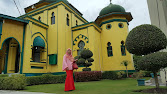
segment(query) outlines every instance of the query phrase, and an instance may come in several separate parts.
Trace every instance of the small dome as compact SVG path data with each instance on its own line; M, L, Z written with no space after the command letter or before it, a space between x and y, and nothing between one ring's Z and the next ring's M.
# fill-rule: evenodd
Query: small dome
M112 4L110 4L106 7L101 10L99 16L105 15L113 12L126 12L124 8L122 6L114 4L110 3Z
M33 46L36 46L45 47L45 43L43 39L39 36L35 38L33 44Z

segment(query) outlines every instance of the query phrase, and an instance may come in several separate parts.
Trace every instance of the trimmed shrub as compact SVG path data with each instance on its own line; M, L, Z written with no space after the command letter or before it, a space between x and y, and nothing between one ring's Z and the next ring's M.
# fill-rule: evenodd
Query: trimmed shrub
M26 77L27 84L30 86L31 85L47 84L53 84L60 83L64 83L66 78L66 74L60 75L45 74L44 74L42 76L38 76Z
M105 79L109 79L114 80L118 79L118 76L116 71L106 71L102 73L102 78Z
M167 58L166 60L167 56L167 52L157 52L155 53L149 54L142 57L137 63L137 67L141 70L149 71L156 72L157 72L161 69L167 67Z
M0 77L9 77L8 74L0 74Z
M79 56L73 57L76 59L78 59L77 63L76 61L77 65L81 66L82 65L87 68L82 69L84 70L82 71L91 71L90 67L89 69L88 67L92 65L92 62L94 62L94 59L90 57L94 56L93 55L92 51L89 50L89 49L86 49L82 50Z
M82 58L87 59L92 57L93 55L92 51L91 51L88 49L83 49L85 50L81 51L81 53L80 53Z
M144 55L152 53L160 50L166 48L167 44L167 39L165 35L160 29L153 25L146 24L138 26L131 30L127 37L126 42L125 44L127 49L131 54L140 55Z
M82 82L93 81L97 81L101 80L102 76L102 75L101 71L84 71L82 72L76 72L74 73L76 82Z
M23 90L26 86L26 79L24 75L18 74L17 75L13 75L10 77L1 77L0 80L0 90Z

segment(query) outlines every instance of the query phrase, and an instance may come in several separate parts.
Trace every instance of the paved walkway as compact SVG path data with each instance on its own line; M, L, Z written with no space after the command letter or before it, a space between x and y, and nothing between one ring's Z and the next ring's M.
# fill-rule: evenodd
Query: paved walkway
M16 91L3 90L0 90L0 94L52 94L50 93L46 93L34 92L28 92ZM54 92L54 94L55 94L55 93Z
M155 82L154 78L150 78L150 80L145 81L145 85L148 86L155 86ZM158 78L159 80L159 85L162 86L166 86L166 84L163 84L160 78Z

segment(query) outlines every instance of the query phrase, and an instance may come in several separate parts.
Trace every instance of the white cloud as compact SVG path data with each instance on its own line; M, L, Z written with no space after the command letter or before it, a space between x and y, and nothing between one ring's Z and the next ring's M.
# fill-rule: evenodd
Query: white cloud
M130 30L136 26L143 24L150 24L149 11L148 13L147 1L145 0L112 0L113 5L114 4L117 4L123 6L127 12L131 12L134 19L130 22L129 28ZM109 1L111 0L67 0L82 13L83 13L83 17L89 21L94 21L97 17L102 8L106 7L110 3ZM14 4L13 0L0 0L0 13L17 17L20 16L18 11L15 5ZM29 6L38 2L40 0L15 0L21 12L21 14L24 14L24 8Z

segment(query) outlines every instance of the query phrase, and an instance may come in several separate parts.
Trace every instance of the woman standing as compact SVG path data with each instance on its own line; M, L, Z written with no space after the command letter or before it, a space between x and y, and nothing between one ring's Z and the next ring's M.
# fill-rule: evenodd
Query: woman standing
M72 68L73 64L74 60L75 61L72 55L72 53L71 49L67 49L66 53L63 58L63 71L66 71L67 77L66 75L65 87L64 91L70 91L75 90L74 82L73 75L73 66Z

